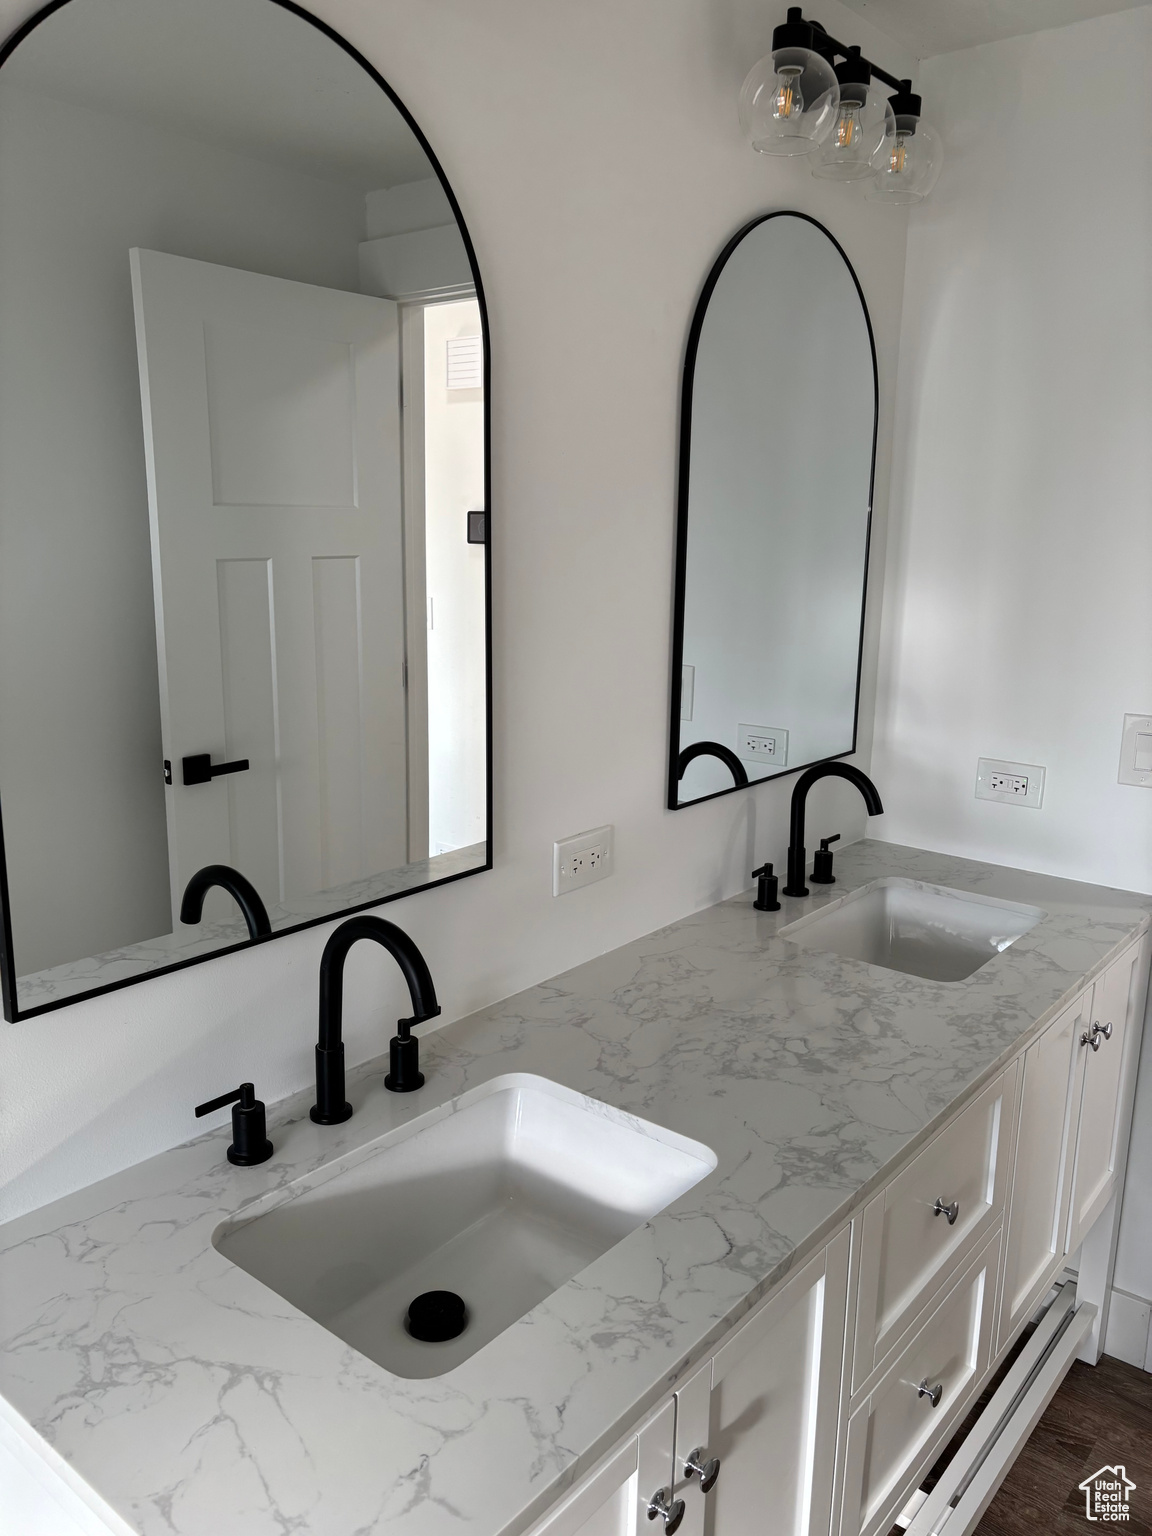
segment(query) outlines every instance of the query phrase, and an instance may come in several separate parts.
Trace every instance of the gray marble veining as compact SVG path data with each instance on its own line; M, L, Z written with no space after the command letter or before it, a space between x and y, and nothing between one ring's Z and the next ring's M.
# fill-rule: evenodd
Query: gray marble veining
M275 1158L259 1168L236 1170L223 1160L229 1134L218 1130L0 1228L0 1395L135 1530L150 1536L272 1536L490 1536L525 1529L794 1265L811 1253L949 1112L978 1089L1075 990L1149 923L1152 899L868 841L839 853L837 886L771 915L754 912L750 893L686 919L425 1037L426 1088L407 1099L383 1091L384 1059L350 1074L354 1118L338 1128L312 1125L307 1092L270 1111ZM217 1225L252 1201L500 1073L517 1071L537 1073L706 1143L718 1156L716 1171L446 1376L403 1380L368 1361L217 1253L210 1240ZM804 912L882 875L899 875L1043 907L1047 916L1009 949L962 983L935 983L792 945L775 931Z

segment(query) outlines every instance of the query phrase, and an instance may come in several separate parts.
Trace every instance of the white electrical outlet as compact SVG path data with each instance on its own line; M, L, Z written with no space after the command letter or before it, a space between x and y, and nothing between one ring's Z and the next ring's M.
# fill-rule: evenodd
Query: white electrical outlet
M614 866L614 828L608 824L554 843L554 897L606 878L612 874Z
M740 724L738 728L738 741L737 754L741 759L764 765L786 767L788 752L788 731L777 728Z
M977 798L1032 808L1040 808L1042 804L1046 771L1044 766L1015 763L998 760L979 759L975 794Z

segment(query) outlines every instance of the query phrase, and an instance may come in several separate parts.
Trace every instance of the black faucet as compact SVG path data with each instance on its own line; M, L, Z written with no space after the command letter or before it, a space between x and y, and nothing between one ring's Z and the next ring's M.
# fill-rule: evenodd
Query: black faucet
M382 945L396 960L408 984L415 1016L398 1021L398 1033L390 1042L390 1070L384 1086L394 1092L411 1092L421 1087L425 1079L419 1069L417 1040L411 1035L411 1027L441 1014L429 968L414 941L400 927L370 914L350 917L331 934L322 953L319 982L319 1031L316 1052L316 1081L317 1101L310 1111L311 1120L320 1124L340 1124L354 1112L345 1098L344 1048L341 1035L344 962L351 947L360 939L370 939Z
M783 894L793 897L804 897L810 893L806 884L805 813L807 793L815 782L823 778L833 776L843 778L857 787L862 795L869 815L883 814L883 805L875 786L869 777L856 767L837 761L827 761L815 765L801 774L794 787L791 804L790 846L788 852L788 878Z
M724 763L731 772L737 787L746 787L749 782L744 766L732 750L721 743L705 740L701 740L693 743L683 749L678 758L677 782L681 780L690 762L700 756L714 756Z
M251 939L270 936L272 931L266 908L254 886L240 872L229 866L218 864L203 867L190 878L183 895L180 916L183 923L192 925L200 922L206 893L212 886L218 886L228 891L237 902L246 921Z

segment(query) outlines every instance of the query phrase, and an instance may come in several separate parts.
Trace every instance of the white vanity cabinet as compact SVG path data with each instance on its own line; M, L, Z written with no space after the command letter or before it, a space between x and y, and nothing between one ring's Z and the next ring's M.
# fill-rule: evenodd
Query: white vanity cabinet
M847 1430L843 1480L843 1505L839 1528L841 1536L881 1536L890 1529L911 1491L908 1485L926 1470L962 1417L990 1364L1001 1233L998 1227L992 1238L961 1270L927 1314L900 1343L891 1361L853 1402Z
M1113 1198L1125 1153L1134 1075L1142 1027L1147 980L1148 940L1131 946L1046 1029L1024 1054L997 1349L1003 1349L1021 1328L1060 1271L1066 1256L1075 1252ZM1109 1254L1102 1270L1110 1271Z
M1092 1302L1062 1355L1047 1368L1045 1403L1092 1326L1080 1358L1096 1359L1114 1248L1116 1190L1124 1169L1136 1061L1142 1029L1150 946L1147 936L1129 947L1020 1054L910 1158L835 1237L742 1321L651 1419L536 1528L534 1536L662 1536L666 1527L688 1536L884 1536L1082 1239L1081 1300ZM1001 1477L1043 1407L1031 1402L1027 1424L1020 1413L996 1430ZM674 1518L649 1517L652 1496L668 1488ZM705 1492L700 1471L714 1457L720 1466Z
M852 1387L859 1388L941 1286L976 1247L982 1245L1002 1213L1008 1184L1017 1066L1015 1062L935 1136L893 1180L867 1204L860 1222L861 1248Z
M819 1256L805 1265L728 1337L711 1359L677 1392L675 1448L676 1495L686 1503L681 1536L825 1536L829 1527L833 1487L849 1266L850 1233L846 1228ZM704 1492L699 1470L712 1458L720 1459L714 1486Z
M1147 977L1146 945L1135 944L1110 966L1091 991L1091 1019L1078 1035L1077 1049L1081 1058L1083 1082L1081 1093L1066 1251L1074 1251L1110 1200L1116 1186L1116 1173L1125 1150L1131 1081L1136 1066Z
M1027 1050L1023 1059L1012 1191L1009 1211L998 1347L1007 1344L1036 1308L1063 1262L1071 1191L1071 1166L1077 1130L1080 1037L1091 1025L1092 988L1064 1011Z
M534 1529L534 1536L661 1536L755 1536L827 1536L833 1490L849 1268L850 1232L845 1229L741 1323L679 1390ZM692 1457L707 1475L712 1457L720 1460L714 1481L688 1469ZM671 1518L649 1513L655 1500L672 1511Z
M640 1536L640 1532L659 1532L664 1523L658 1515L650 1522L649 1508L662 1492L669 1495L673 1476L673 1451L675 1420L675 1402L669 1398L650 1418L567 1496L535 1528L533 1536Z

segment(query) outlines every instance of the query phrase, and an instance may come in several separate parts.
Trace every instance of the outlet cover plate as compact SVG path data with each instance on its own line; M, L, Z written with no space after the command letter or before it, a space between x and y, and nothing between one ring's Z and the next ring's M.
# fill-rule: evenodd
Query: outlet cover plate
M1152 787L1152 715L1125 714L1118 783L1128 785Z
M611 824L584 832L554 843L553 894L557 896L609 877L614 872L614 829Z
M786 767L788 755L788 731L779 728L740 724L738 728L738 739L737 756L743 760L765 766Z
M1035 809L1042 808L1046 770L1040 765L1015 763L1003 760L979 759L975 798Z

